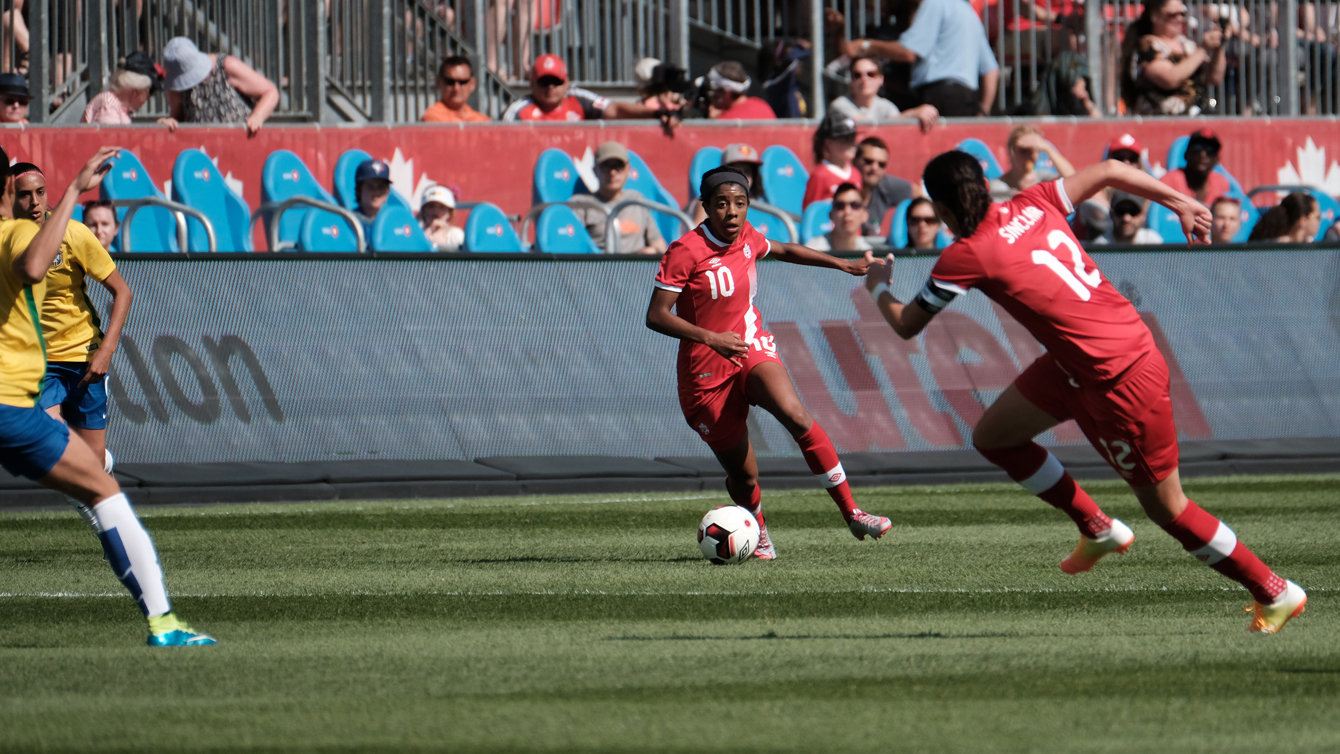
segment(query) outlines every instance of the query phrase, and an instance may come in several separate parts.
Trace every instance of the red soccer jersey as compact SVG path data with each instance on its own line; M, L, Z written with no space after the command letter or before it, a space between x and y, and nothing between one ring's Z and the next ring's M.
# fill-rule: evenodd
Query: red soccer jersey
M1109 381L1119 376L1155 347L1153 337L1133 305L1104 277L1076 240L1065 220L1073 210L1061 180L1031 186L1006 203L993 204L971 237L956 242L942 252L920 297L923 306L935 312L969 288L977 288L1003 307L1047 349L1069 375L1087 385Z
M802 206L807 207L815 201L832 200L837 188L843 183L852 183L860 188L862 182L861 173L851 164L845 170L823 160L810 176L803 199Z
M1220 173L1212 171L1207 177L1205 206L1210 206L1219 198L1231 192L1232 188L1227 178ZM1161 178L1161 182L1178 192L1188 197L1195 198L1195 191L1190 188L1184 169L1179 168L1168 172Z
M746 221L735 243L728 245L716 238L704 223L674 242L663 257L654 283L655 287L680 293L676 306L677 315L690 323L713 332L736 332L753 348L775 353L775 343L762 327L762 316L752 302L757 290L756 261L770 252L770 242ZM681 341L677 363L680 390L706 390L721 385L741 369L704 344Z

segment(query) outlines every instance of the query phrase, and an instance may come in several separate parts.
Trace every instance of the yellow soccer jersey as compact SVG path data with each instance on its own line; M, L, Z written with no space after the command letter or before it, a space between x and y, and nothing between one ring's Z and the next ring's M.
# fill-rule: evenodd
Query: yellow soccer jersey
M45 280L32 284L25 284L13 270L14 259L26 249L40 227L31 221L0 219L0 316L4 317L0 324L0 403L25 408L35 406L46 369L45 346L40 326L39 308L45 292Z
M102 282L117 268L108 253L88 228L81 223L72 221L67 226L60 251L46 277L46 295L40 306L40 318L47 349L47 360L51 362L87 362L102 343L101 324L96 311L87 297L86 277Z

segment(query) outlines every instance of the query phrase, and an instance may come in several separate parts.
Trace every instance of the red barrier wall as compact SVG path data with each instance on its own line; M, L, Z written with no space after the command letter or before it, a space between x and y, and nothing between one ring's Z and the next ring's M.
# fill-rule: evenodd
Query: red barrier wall
M556 147L577 156L607 140L619 140L644 158L665 187L683 204L687 199L688 164L696 149L743 141L761 149L773 144L785 144L810 163L812 128L792 121L773 124L718 123L686 125L667 138L657 125L637 122L517 125L412 125L392 127L268 126L251 140L241 128L183 127L173 135L160 127L33 127L0 130L0 143L12 157L41 165L57 186L65 184L98 144L116 144L135 151L160 186L170 179L175 156L185 148L201 148L217 159L220 171L242 182L242 194L253 208L260 202L260 169L269 152L290 148L302 157L320 181L329 187L335 162L345 149L360 148L393 162L393 176L408 195L425 180L461 188L461 199L491 201L510 213L523 212L530 205L533 163L545 148ZM1340 195L1340 130L1334 117L1284 120L1259 119L1071 120L1041 123L1046 135L1078 168L1099 160L1107 141L1129 132L1146 147L1150 163L1162 167L1172 140L1205 126L1216 130L1225 146L1220 160L1246 187L1303 181ZM914 180L928 159L971 136L991 144L1002 164L1007 163L1004 142L1014 123L1003 119L946 123L923 135L914 125L887 125L862 129L861 135L877 134L892 146L890 172Z

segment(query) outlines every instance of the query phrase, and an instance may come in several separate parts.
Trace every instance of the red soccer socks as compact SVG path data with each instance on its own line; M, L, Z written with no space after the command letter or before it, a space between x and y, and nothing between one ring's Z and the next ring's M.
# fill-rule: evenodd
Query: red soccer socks
M809 430L796 439L809 468L821 482L840 509L845 520L850 522L858 509L855 503L844 471L834 446L822 427L816 421Z
M1100 537L1111 528L1111 520L1065 470L1057 458L1034 441L1021 446L992 449L977 448L978 452L994 464L1005 470L1008 475L1031 493L1070 516L1083 536L1093 539Z
M1233 531L1221 521L1202 509L1189 499L1186 510L1163 528L1193 556L1221 574L1243 585L1258 603L1270 604L1287 588L1286 581L1274 574L1250 549L1238 541Z
M755 518L761 527L766 526L761 509L761 486L756 484L748 490L737 490L730 484L728 478L726 486L729 495L734 503L748 510Z

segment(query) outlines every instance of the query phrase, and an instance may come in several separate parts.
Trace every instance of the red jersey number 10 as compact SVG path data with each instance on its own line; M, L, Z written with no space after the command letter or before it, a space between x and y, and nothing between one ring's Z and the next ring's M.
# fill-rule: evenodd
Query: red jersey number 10
M1090 287L1096 289L1101 283L1101 274L1098 269L1087 270L1080 249L1064 230L1055 229L1049 233L1047 239L1052 251L1035 250L1031 253L1034 264L1045 266L1059 277L1084 301L1089 301L1091 297ZM1061 245L1068 247L1071 253L1073 264L1073 272L1064 265L1053 252Z
M704 271L709 283L713 300L720 298L729 297L733 295L735 288L732 274L729 268L721 267L714 271L710 270Z

